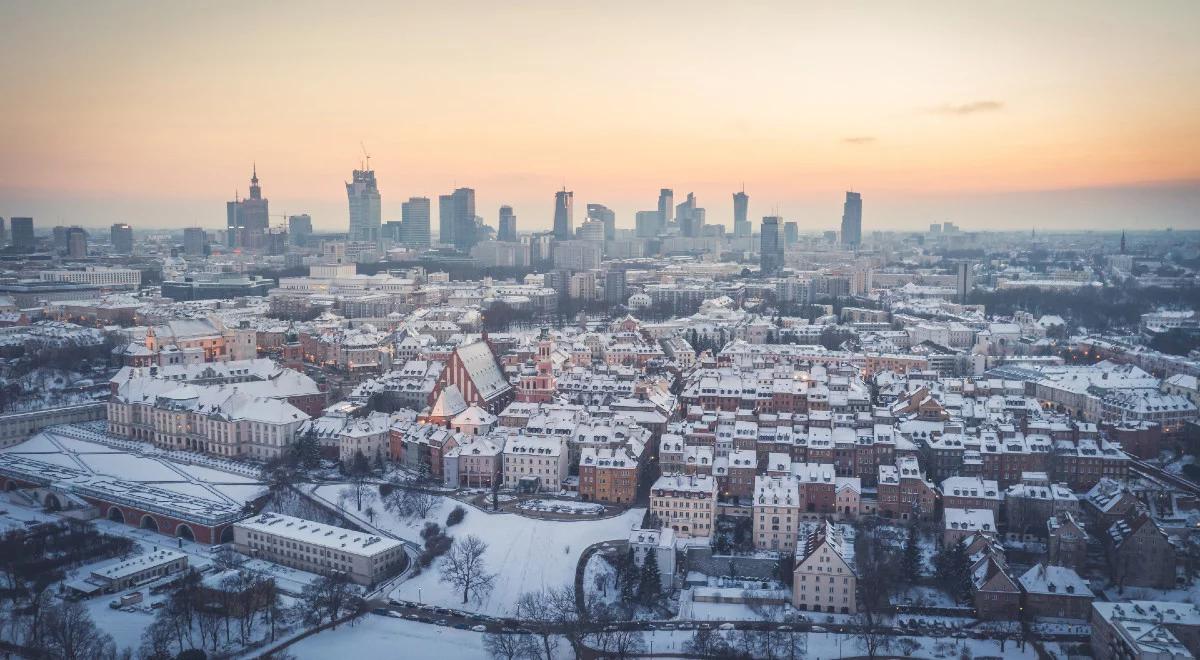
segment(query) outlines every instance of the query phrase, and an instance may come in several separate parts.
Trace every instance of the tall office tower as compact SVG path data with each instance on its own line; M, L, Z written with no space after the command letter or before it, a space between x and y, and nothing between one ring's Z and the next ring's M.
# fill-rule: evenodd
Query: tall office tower
M241 204L235 193L235 200L226 202L227 214L227 225L225 233L226 239L226 245L231 248L236 248L241 246L242 234L242 227L240 215Z
M674 220L673 190L668 188L662 188L660 192L658 200L658 210L661 216L662 224L660 230L663 229Z
M969 261L964 261L956 264L956 280L958 300L960 304L967 304L967 298L973 287L971 266Z
M696 210L697 210L695 197L693 193L689 192L685 200L675 207L675 219L679 227L681 235L687 237L694 237L699 235L699 228L697 225Z
M269 224L268 200L262 196L262 192L255 166L252 172L249 198L242 201L241 217L244 234L243 246L251 249L262 249L265 245Z
M794 245L798 242L798 225L795 221L784 223L784 238L785 246L790 247Z
M198 257L205 256L205 248L207 244L207 235L203 228L196 227L184 228L183 242L184 252L186 256Z
M439 200L440 232L439 241L444 244L452 245L463 252L468 251L478 241L475 218L475 191L469 188L460 188L448 195L440 195Z
M573 192L569 191L564 189L555 193L554 219L553 228L555 239L560 240L570 240L573 236Z
M579 229L578 238L582 240L601 242L605 241L605 226L602 221L594 219L589 219L584 222Z
M779 272L783 268L784 258L784 252L780 234L780 226L781 218L769 216L763 218L760 233L760 259L761 269L764 273L771 274Z
M841 227L841 241L843 246L854 248L859 247L861 243L862 225L862 201L860 193L847 191Z
M401 238L403 233L403 221L387 221L382 224L380 232L381 243L388 245L401 242Z
M10 217L11 241L12 246L19 252L30 252L34 251L36 244L33 218L29 217Z
M431 243L430 226L431 207L429 197L410 197L408 201L402 203L402 225L399 239L401 243L411 248L422 249L429 248Z
M4 248L7 244L7 233L5 223L5 219L2 217L0 217L0 249Z
M55 251L65 253L67 249L67 226L54 226L52 229L52 244Z
M516 226L516 217L511 206L505 205L500 207L499 214L497 241L506 242L515 242L518 240Z
M227 242L230 247L238 247L246 249L260 249L265 245L266 235L269 225L268 199L263 198L255 166L252 171L252 177L250 181L250 197L241 199L236 199L227 203Z
M66 229L67 251L67 255L71 258L78 259L87 257L88 253L87 246L88 233L81 227L74 226Z
M640 211L635 214L635 233L638 238L653 238L659 234L662 223L662 214L658 211Z
M587 204L587 219L598 220L604 224L605 240L615 240L615 213L604 205L600 204Z
M133 234L132 227L126 223L114 223L110 229L110 243L112 244L114 252L121 254L132 254L133 250Z
M348 238L352 241L370 242L378 240L381 223L381 198L373 170L353 170L352 181L346 184L349 206L349 227Z
M743 191L733 194L734 212L734 221L733 226L734 232L734 236L739 238L750 237L752 234L752 225L748 218L748 206L749 196Z
M610 270L605 274L604 285L605 302L611 305L616 305L623 304L627 297L627 289L626 272L623 270Z
M287 217L289 241L292 245L306 247L313 232L311 217L307 214L292 215Z

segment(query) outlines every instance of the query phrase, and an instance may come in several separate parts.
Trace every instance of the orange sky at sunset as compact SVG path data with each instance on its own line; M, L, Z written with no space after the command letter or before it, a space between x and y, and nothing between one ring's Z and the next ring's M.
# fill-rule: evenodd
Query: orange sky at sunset
M0 216L33 215L39 225L132 223L139 228L223 225L225 201L245 186L255 160L274 214L309 212L320 230L345 230L347 215L344 186L366 143L383 195L383 220L399 219L400 203L414 194L434 198L458 185L478 190L478 212L493 226L498 205L513 204L522 230L549 227L555 188L574 189L577 223L587 202L603 202L618 212L618 226L632 227L634 211L653 208L659 187L695 192L711 223L731 223L731 194L745 182L754 218L777 211L809 232L834 228L844 189L863 191L865 229L914 229L949 219L968 229L1200 227L1200 3L1017 2L919 3L691 2L517 3L259 3L17 2L0 0L0 90Z

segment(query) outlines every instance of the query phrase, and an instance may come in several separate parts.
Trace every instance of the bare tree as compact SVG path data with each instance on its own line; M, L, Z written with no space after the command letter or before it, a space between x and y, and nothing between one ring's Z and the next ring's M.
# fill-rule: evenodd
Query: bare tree
M853 631L852 635L859 643L870 659L876 658L878 653L885 652L890 648L892 641L891 635L880 623L876 615L871 610L865 610L855 615L852 619L851 627Z
M410 489L405 491L409 507L413 515L422 519L427 518L433 508L435 508L439 502L438 496L432 494L424 491Z
M322 577L306 585L297 604L301 609L301 615L309 621L319 623L327 616L332 621L336 621L341 615L354 607L357 599L357 590L344 573L337 572Z
M599 650L604 657L624 659L642 654L645 650L646 645L642 632L637 630L613 630L596 634L596 642Z
M545 660L553 660L555 650L558 643L552 627L556 623L557 615L553 601L548 592L544 591L524 592L517 600L515 612L517 618L528 625L541 638L542 648L538 654L544 653Z
M441 564L441 581L446 582L462 590L464 605L472 597L481 602L490 592L494 585L496 574L487 572L483 557L489 546L477 536L469 535L454 543Z
M426 518L439 501L439 497L431 493L410 488L393 481L393 487L383 499L383 507L398 517L411 517Z
M538 654L535 643L529 635L518 634L488 633L484 637L483 644L485 649L494 660L521 660L525 658L536 658Z
M45 612L44 627L44 649L48 651L50 656L64 660L80 660L96 658L113 658L116 654L115 646L111 637L96 626L83 604L77 601L66 601L56 606L51 607Z
M583 638L582 618L579 614L575 589L568 584L563 587L523 593L518 599L516 609L517 618L532 625L536 635L541 638L542 647L538 653L551 660L555 655L558 634L566 637L577 651Z

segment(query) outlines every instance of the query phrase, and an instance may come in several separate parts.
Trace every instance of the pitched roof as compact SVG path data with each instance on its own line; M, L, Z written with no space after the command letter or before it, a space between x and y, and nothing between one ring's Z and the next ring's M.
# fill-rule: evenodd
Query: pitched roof
M468 406L463 396L457 387L453 385L446 385L439 394L430 412L430 417L442 417L451 418L466 410Z

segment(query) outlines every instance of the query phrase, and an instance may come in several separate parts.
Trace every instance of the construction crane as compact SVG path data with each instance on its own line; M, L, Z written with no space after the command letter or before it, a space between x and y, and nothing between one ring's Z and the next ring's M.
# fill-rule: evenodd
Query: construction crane
M365 148L365 144L360 140L360 146L362 150L365 159L365 163L364 170L369 171L370 169L370 156Z

